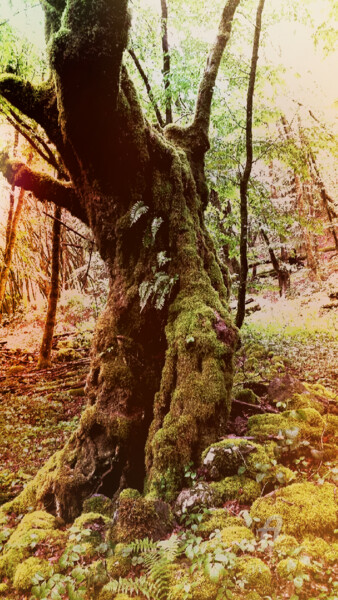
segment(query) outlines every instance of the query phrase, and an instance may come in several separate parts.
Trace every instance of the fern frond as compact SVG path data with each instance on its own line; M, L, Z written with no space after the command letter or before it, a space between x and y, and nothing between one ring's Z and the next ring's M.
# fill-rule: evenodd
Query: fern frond
M132 227L138 220L139 220L142 215L148 212L149 208L148 206L143 203L143 201L138 201L137 203L132 206L130 213L130 223Z
M153 220L151 225L152 241L154 243L157 233L160 227L163 222L163 219L160 217L155 217Z

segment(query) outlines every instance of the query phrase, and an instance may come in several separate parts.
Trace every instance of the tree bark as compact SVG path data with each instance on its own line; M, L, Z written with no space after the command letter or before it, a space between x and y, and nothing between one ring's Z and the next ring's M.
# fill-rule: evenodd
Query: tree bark
M35 117L57 145L72 183L60 182L29 171L22 178L23 166L4 161L2 169L11 182L23 181L40 197L48 190L57 205L68 208L89 224L98 248L109 269L111 281L107 304L97 323L90 373L87 382L88 407L82 416L79 428L72 436L63 450L52 457L36 478L6 510L18 510L19 505L40 505L70 521L81 511L84 498L98 491L112 497L126 486L142 489L146 475L148 490L172 500L183 482L184 466L192 460L198 462L200 451L222 434L229 414L232 379L232 357L237 341L237 331L227 312L227 291L203 217L207 193L204 171L204 154L208 148L207 129L202 140L196 123L187 128L169 125L160 133L144 119L134 87L122 62L122 54L127 45L129 18L126 0L103 0L99 3L74 0L65 2L65 9L49 11L47 2L48 30L55 32L50 44L50 60L55 82L54 96L49 88L50 116L46 110L44 97L35 107ZM33 110L21 96L22 84L0 80L0 92L15 104ZM228 0L221 25L229 31L239 0ZM200 96L197 103L195 123L199 118ZM223 38L219 43L224 50Z
M253 111L253 100L258 59L258 54L260 38L262 14L265 0L259 0L256 17L256 22L254 38L248 89L247 96L246 119L246 162L245 167L240 179L240 209L241 221L240 244L240 272L238 296L238 302L236 318L236 325L240 328L243 323L245 315L245 306L248 266L247 250L248 240L248 188L253 161L253 146L252 133Z
M47 311L43 337L40 349L38 364L38 368L44 369L50 366L53 337L56 320L57 305L59 296L59 284L60 262L61 236L61 220L62 210L59 206L55 205L54 215L55 219L53 223L52 244L52 257L51 280Z

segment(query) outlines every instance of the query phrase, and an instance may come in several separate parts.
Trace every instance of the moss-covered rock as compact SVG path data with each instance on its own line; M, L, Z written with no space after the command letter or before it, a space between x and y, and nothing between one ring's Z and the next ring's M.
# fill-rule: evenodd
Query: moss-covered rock
M120 577L125 577L129 572L131 568L132 564L130 554L123 553L127 546L128 545L120 543L116 545L114 551L114 555L108 558L106 562L107 571L111 578L116 579Z
M83 513L98 513L105 516L112 517L114 512L114 505L111 499L101 494L94 494L85 500L83 504Z
M119 500L120 502L126 499L139 499L141 496L140 492L138 490L131 488L126 488L120 493Z
M5 551L1 557L0 555L0 577L5 578L12 579L14 575L16 569L19 564L29 556L29 552L28 548L14 547L16 548L11 548Z
M273 456L261 445L250 442L244 439L238 439L230 438L211 445L203 452L202 459L202 463L207 472L208 477L214 480L219 480L225 477L233 475L237 475L239 467L243 467L247 476L255 478L257 471L256 464L263 464L270 463Z
M259 400L258 396L250 389L244 388L236 392L235 397L238 400L251 404L257 404Z
M31 557L25 560L16 568L13 581L13 586L17 591L27 592L31 589L32 585L32 579L37 572L47 580L53 573L53 569L47 560L36 558L38 557Z
M299 539L305 536L320 536L331 535L337 526L338 502L335 493L335 486L331 484L316 485L312 483L296 483L275 491L274 493L256 500L251 509L251 515L253 519L260 519L257 528L262 527L269 518L278 515L282 517L282 532L294 536Z
M234 526L229 526L221 530L220 536L223 544L226 548L232 547L244 540L251 540L255 538L255 537L252 531L246 527L242 525L232 525Z
M318 411L312 408L307 408L297 411L285 411L279 414L265 414L255 415L249 418L248 423L249 434L258 437L266 437L272 435L285 434L286 431L291 430L297 431L294 439L301 440L313 440L320 439L325 429L325 421Z
M238 559L236 565L236 572L237 578L243 581L245 586L252 590L254 590L263 595L271 593L272 583L272 576L269 568L261 559L245 556Z
M221 498L217 491L213 489L210 485L204 482L199 482L191 488L182 490L176 500L174 507L174 511L177 516L181 516L184 512L191 512L198 508L207 508L219 506L221 502Z
M273 553L280 557L284 557L291 554L299 545L299 543L295 537L290 535L284 534L280 534L274 541Z
M99 513L90 512L88 513L82 513L74 522L71 531L75 532L77 530L85 530L86 534L85 541L94 544L99 544L106 539L108 532L112 526L112 520L108 517Z
M201 521L198 526L197 531L200 535L208 536L217 529L220 530L230 526L243 526L243 520L239 517L233 516L225 509L219 508L221 509L214 509L204 515Z
M216 583L211 581L202 571L195 571L193 575L188 573L183 568L177 569L171 579L171 583L168 596L168 600L182 600L183 597L187 600L216 600L221 592L222 589L226 590L226 577L225 577Z
M111 534L113 541L123 543L148 537L156 541L165 538L168 533L172 530L173 522L172 514L169 505L161 500L154 500L142 498L132 498L129 497L120 499L117 511L116 518Z
M254 480L244 476L234 475L236 476L227 477L220 481L211 483L210 487L220 499L220 503L223 503L229 500L233 500L237 499L241 504L250 504L261 495L261 485Z

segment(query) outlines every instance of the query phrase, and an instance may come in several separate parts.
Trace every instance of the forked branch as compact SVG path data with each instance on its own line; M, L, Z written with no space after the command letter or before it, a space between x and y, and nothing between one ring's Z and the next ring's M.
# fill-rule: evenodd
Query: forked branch
M226 6L224 7L215 43L211 49L209 54L204 72L199 88L195 112L194 125L204 134L208 136L212 100L214 88L221 60L226 46L230 36L233 18L236 10L241 0L228 0Z

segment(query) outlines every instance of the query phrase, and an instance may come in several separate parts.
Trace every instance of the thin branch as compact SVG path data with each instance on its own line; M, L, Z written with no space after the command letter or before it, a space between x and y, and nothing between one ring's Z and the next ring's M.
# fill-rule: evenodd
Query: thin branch
M216 40L209 54L203 76L199 88L195 112L194 124L204 135L208 136L210 120L211 106L214 88L221 60L226 46L230 36L233 18L236 10L241 0L229 0L223 10Z
M44 215L45 215L55 221L55 220L59 220L60 224L64 227L70 231L71 231L84 240L88 242L92 245L96 244L95 243L94 240L92 240L84 236L68 225L61 220L57 219L58 218L50 214L45 211L42 211ZM71 246L79 248L83 248L83 246L62 242L62 245L67 246Z
M159 124L162 128L166 125L160 111L152 90L149 80L145 72L142 67L142 66L133 49L129 49L128 51L130 55L133 60L135 65L139 72L144 83L151 103L154 109Z

